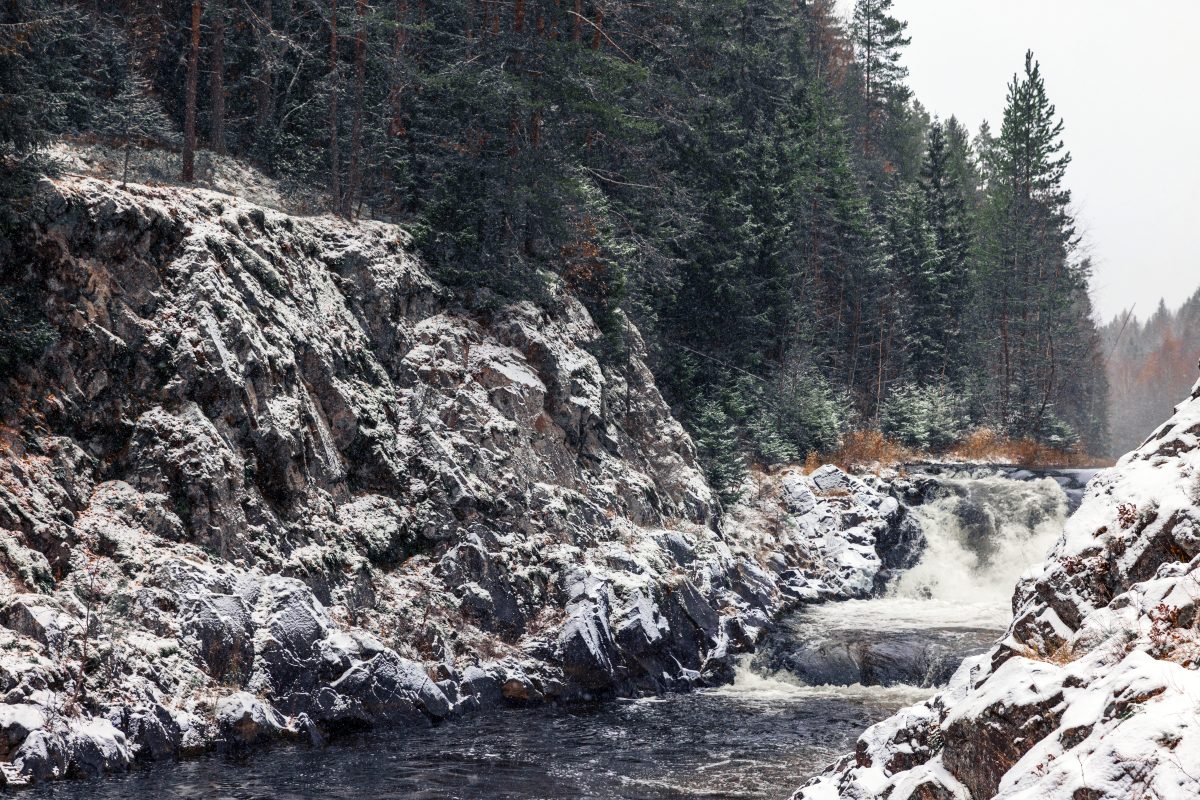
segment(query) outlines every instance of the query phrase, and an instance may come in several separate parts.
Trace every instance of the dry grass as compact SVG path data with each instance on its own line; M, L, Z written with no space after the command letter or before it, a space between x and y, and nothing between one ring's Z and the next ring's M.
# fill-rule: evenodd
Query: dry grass
M944 453L936 454L914 450L888 438L876 430L859 430L848 433L839 448L827 453L809 452L804 464L804 474L810 474L823 465L833 464L845 470L878 470L935 459L980 463L1003 464L1035 468L1098 468L1112 466L1111 460L1091 456L1081 450L1063 451L1028 440L1010 439L989 428L979 428Z
M1073 662L1079 657L1069 643L1064 643L1048 654L1044 654L1034 647L1028 645L1018 650L1018 654L1028 659L1063 667Z
M878 430L857 430L847 434L837 450L824 454L810 453L805 462L805 472L809 474L824 464L833 464L844 470L881 469L894 466L917 459L919 454L886 437Z
M1111 460L1094 457L1079 449L1065 451L1046 446L1028 439L1012 440L989 428L981 428L974 431L964 440L947 451L944 457L954 460L993 463L1001 463L1040 468L1059 467L1079 468L1112 466Z

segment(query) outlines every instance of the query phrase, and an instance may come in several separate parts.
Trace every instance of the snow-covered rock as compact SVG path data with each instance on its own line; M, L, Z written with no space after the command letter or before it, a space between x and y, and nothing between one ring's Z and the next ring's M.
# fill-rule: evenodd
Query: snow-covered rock
M867 730L855 751L794 795L797 799L840 798L932 798L1030 800L1093 800L1150 797L1170 800L1200 797L1200 504L1200 384L1171 419L1142 446L1090 482L1080 508L1070 520L1044 566L1025 575L1014 593L1014 620L1006 636L987 654L964 662L945 691Z
M636 328L621 321L629 357L601 360L602 334L578 301L558 293L543 307L480 293L456 297L425 274L401 228L287 215L221 194L73 176L49 185L29 224L0 246L12 279L31 289L58 340L5 384L0 416L0 699L16 709L3 717L3 776L40 779L114 769L221 745L239 747L285 737L319 742L327 732L386 722L420 725L489 705L683 688L729 678L734 654L753 645L779 611L804 600L864 596L879 587L892 563L919 545L919 533L890 498L834 470L755 477L749 502L718 527L714 498L695 462L694 447L655 389Z

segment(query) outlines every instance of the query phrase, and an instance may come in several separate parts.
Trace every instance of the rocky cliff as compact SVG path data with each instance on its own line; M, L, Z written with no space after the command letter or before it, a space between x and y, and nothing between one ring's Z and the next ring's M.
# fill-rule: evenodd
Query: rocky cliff
M3 282L26 286L57 335L44 354L5 377L0 420L0 777L15 783L123 769L134 760L171 758L215 745L241 747L285 737L319 741L342 730L381 723L418 726L490 705L678 689L728 678L732 653L752 646L776 614L795 602L869 595L921 546L921 533L896 500L829 467L808 478L795 470L756 478L749 501L720 523L689 438L668 412L643 361L637 330L623 322L626 356L602 356L602 334L579 304L560 293L542 306L452 295L425 274L398 227L287 216L223 194L68 177L46 187L31 222L0 248Z
M1094 480L1044 566L1023 578L1015 591L1012 627L988 654L963 663L946 691L867 730L852 753L796 794L797 799L839 798L905 800L982 800L986 798L1088 800L1143 798L1194 798L1200 796L1200 518L1200 389L1199 385L1171 419L1144 444Z

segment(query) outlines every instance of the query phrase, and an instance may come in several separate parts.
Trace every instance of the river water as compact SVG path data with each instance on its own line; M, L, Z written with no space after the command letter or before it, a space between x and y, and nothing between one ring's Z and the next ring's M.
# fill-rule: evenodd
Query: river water
M731 686L692 693L579 707L503 711L452 721L427 730L371 732L326 748L284 747L239 760L217 755L94 782L48 785L26 796L43 798L205 798L307 800L318 798L468 800L657 800L669 798L782 798L847 750L866 727L933 693L965 656L984 651L1009 622L1011 589L1022 571L1042 558L1059 533L1067 510L1066 496L1054 480L1017 481L1001 478L942 481L941 497L915 509L926 531L928 546L923 561L900 578L886 597L811 607L784 620L755 656L744 659Z

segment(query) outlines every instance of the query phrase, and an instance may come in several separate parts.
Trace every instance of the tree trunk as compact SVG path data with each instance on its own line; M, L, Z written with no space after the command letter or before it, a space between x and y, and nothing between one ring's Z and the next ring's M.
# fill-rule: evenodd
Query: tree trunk
M259 72L255 87L256 127L261 137L266 131L273 117L273 66L272 62L273 40L273 13L272 0L262 0L260 25L259 56Z
M356 0L356 30L354 48L355 76L354 91L354 105L351 134L351 144L349 185L343 203L343 214L348 218L352 218L355 200L361 187L362 133L362 124L365 76L366 28L366 18L367 4L366 0Z
M389 96L389 103L392 109L392 117L389 127L389 135L395 137L404 135L406 131L402 116L405 73L403 58L405 46L407 41L407 23L409 11L408 0L397 0L396 12L397 18L397 24L393 47L393 81Z
M331 208L337 213L341 207L340 168L340 159L338 135L338 92L339 88L338 73L338 35L337 28L338 0L331 0L329 70L330 79L329 128L330 166L331 176L330 180Z
M597 2L594 18L594 33L591 48L594 51L598 51L602 43L602 26L604 18L604 10L601 4Z
M526 8L525 0L515 0L514 13L514 32L521 33L524 31Z
M582 0L574 0L574 4L573 27L572 40L577 43L581 42L582 36L583 6Z
M192 0L190 45L187 62L184 138L181 181L189 183L194 182L196 137L196 113L201 12L201 0Z
M224 0L216 0L214 7L211 78L210 88L211 92L210 100L212 117L211 138L211 146L213 151L221 155L226 154L225 127L225 92L223 78L224 65L225 17Z

